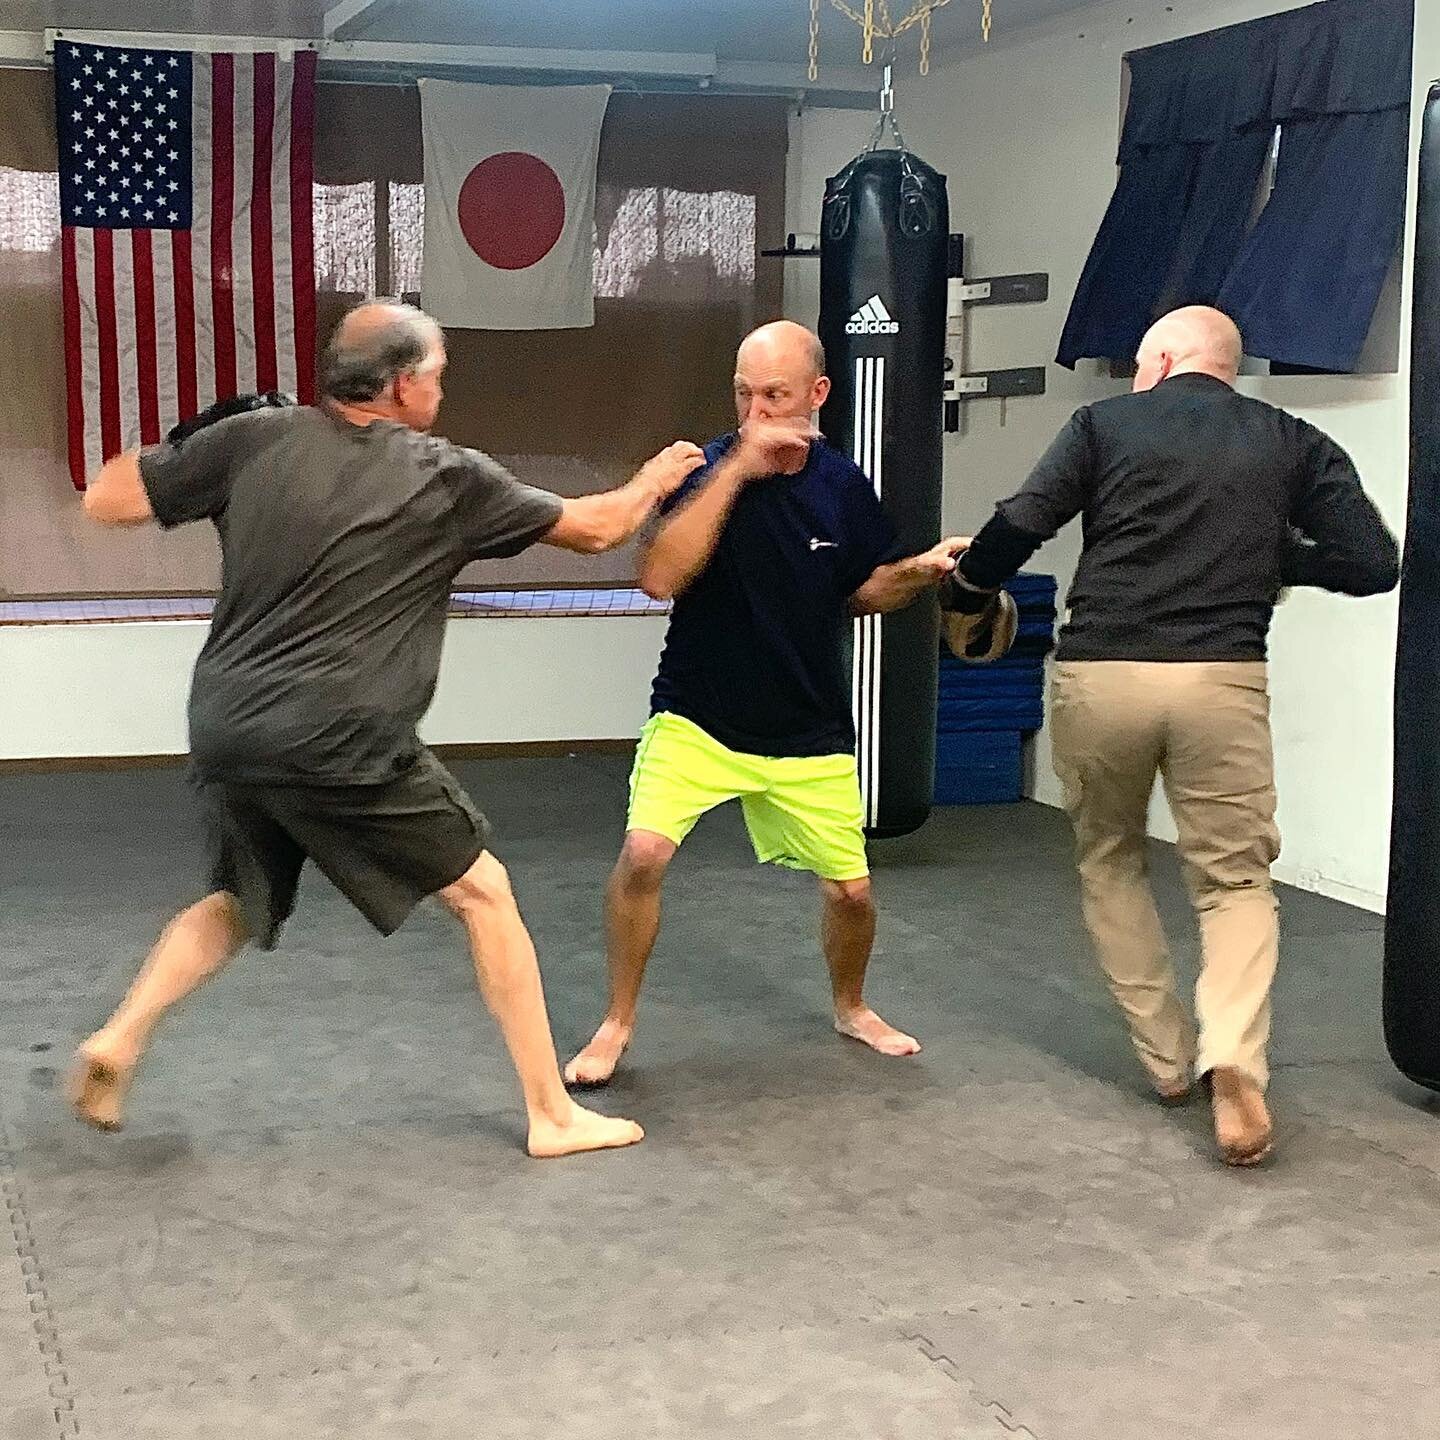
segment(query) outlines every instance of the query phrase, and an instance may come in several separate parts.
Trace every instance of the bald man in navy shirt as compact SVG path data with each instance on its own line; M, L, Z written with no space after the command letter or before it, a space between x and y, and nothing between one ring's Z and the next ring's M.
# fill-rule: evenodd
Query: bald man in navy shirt
M632 778L626 840L606 894L610 999L605 1021L565 1072L572 1084L605 1084L631 1040L641 980L659 929L661 888L668 865L693 825L711 808L738 797L757 859L816 875L823 900L822 945L830 974L835 1029L885 1055L910 1056L920 1044L876 1015L861 994L876 927L865 849L845 642L853 615L903 608L952 572L964 542L950 539L919 555L904 557L893 526L863 471L816 433L812 418L829 394L823 350L813 332L788 321L762 326L740 346L734 381L739 430L705 446L705 462L662 509L663 520L641 571L647 593L676 601Z

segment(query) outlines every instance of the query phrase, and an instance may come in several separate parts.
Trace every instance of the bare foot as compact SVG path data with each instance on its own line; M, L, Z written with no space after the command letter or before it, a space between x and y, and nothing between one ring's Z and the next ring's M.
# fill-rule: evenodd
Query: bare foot
M921 1050L921 1045L915 1038L892 1027L866 1006L844 1014L836 1012L835 1028L838 1033L854 1039L885 1055L899 1057L914 1055Z
M644 1133L639 1125L629 1120L604 1116L572 1103L570 1117L562 1124L543 1118L533 1118L530 1125L527 1148L530 1155L536 1158L551 1158L577 1153L634 1145L643 1139Z
M1164 1080L1152 1079L1152 1084L1156 1095L1162 1105L1169 1107L1184 1106L1194 1095L1194 1083L1187 1073Z
M1253 1166L1265 1160L1273 1152L1273 1127L1261 1087L1254 1079L1234 1067L1217 1067L1209 1073L1215 1133L1221 1157L1226 1164L1239 1167Z
M68 1083L68 1092L73 1110L79 1119L101 1130L114 1131L122 1128L124 1102L132 1081L138 1057L111 1048L100 1037L93 1037L78 1050Z
M596 1087L608 1084L629 1044L633 1026L606 1019L586 1046L565 1066L564 1077L567 1084L588 1087Z

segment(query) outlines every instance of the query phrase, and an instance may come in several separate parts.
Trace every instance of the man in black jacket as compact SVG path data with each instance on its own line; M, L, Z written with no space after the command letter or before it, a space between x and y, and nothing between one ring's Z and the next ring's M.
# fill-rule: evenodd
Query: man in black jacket
M945 594L950 608L978 612L1040 545L1080 514L1085 538L1058 650L1051 704L1052 747L1076 834L1085 918L1102 966L1158 1095L1171 1102L1187 1097L1195 1074L1208 1078L1220 1153L1229 1164L1257 1164L1272 1149L1272 1127L1265 1101L1271 987L1278 959L1278 914L1269 871L1278 853L1265 645L1275 603L1285 586L1308 585L1355 596L1385 592L1398 583L1397 547L1341 448L1311 425L1233 390L1243 346L1236 326L1219 311L1194 306L1163 317L1141 342L1134 393L1079 409L1021 489L1002 504L962 558ZM1166 941L1146 878L1146 811L1157 771L1165 784L1201 934L1203 966L1196 993L1197 1030L1177 996Z

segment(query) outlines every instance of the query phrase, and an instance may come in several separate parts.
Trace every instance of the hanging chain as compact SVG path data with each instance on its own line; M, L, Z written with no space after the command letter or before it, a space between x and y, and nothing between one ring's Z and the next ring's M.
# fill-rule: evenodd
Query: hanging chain
M893 116L894 107L893 71L895 48L893 40L887 42L882 59L882 83L879 95L879 110L882 117Z
M894 30L894 34L897 38L917 23L923 26L928 24L932 13L950 2L950 0L924 0L924 3L916 4Z
M992 0L983 0L982 9L982 33L984 42L988 43L991 37L992 21Z
M867 149L872 152L878 149L888 129L893 134L897 148L900 153L902 173L913 182L916 178L910 154L903 135L894 103L893 69L896 47L892 37L887 43L882 57L883 75L878 102L879 113Z
M913 26L920 26L921 44L920 74L928 74L933 12L949 4L952 0L914 0L909 10L898 23L893 20L888 0L865 0L863 13L845 0L830 0L831 6L856 24L863 32L862 61L868 65L874 62L874 42L877 37L892 43ZM820 0L810 0L810 80L815 81L818 70L818 40ZM982 24L986 41L990 37L992 0L983 0Z

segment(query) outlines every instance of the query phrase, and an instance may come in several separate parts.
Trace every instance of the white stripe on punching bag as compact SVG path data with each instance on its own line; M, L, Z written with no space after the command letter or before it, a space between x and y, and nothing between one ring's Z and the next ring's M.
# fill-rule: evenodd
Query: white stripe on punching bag
M880 614L856 618L854 633L854 664L852 680L852 705L857 737L857 761L864 817L870 827L878 823L880 792L880 697L883 628ZM883 430L885 363L884 357L857 357L855 364L855 410L852 455L880 496L883 484Z
M853 625L852 716L857 738L857 770L862 799L862 814L869 817L868 748L865 735L869 713L866 658L868 634L867 617L856 617ZM854 364L854 408L852 438L852 459L861 470L867 472L868 450L867 428L868 410L865 401L865 379L870 363L865 357L856 357Z
M877 614L868 617L872 625L872 666L870 739L872 758L872 780L869 796L869 824L878 825L880 792L881 717L880 712L883 646L883 617ZM882 355L874 360L871 423L873 467L870 474L878 498L883 495L883 434L885 375L885 359Z
M875 359L874 401L872 415L873 451L873 469L869 472L877 497L883 497L883 414L886 359L882 356Z

